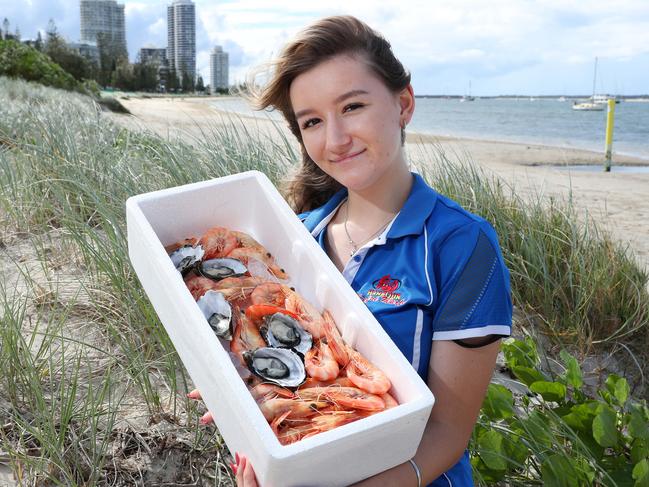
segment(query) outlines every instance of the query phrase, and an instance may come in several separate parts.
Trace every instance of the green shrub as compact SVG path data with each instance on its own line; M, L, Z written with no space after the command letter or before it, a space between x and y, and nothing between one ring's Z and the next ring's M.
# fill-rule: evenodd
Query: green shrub
M16 78L21 78L30 81L38 82L44 85L50 86L67 90L72 90L78 87L77 83L71 75L63 70L60 66L52 62L50 58L44 54L33 48L13 40L0 40L0 75Z
M541 372L539 356L533 341L529 338L523 341L508 339L503 346L506 363L513 376L524 385L527 393L520 401L515 401L511 392L501 384L490 384L472 442L472 464L481 482L488 484L505 480L510 482L541 483L547 486L576 487L590 485L627 485L639 487L649 485L649 411L645 401L634 401L629 396L629 386L625 378L610 374L594 398L585 394L581 368L576 359L565 351L561 352L562 372L553 376Z

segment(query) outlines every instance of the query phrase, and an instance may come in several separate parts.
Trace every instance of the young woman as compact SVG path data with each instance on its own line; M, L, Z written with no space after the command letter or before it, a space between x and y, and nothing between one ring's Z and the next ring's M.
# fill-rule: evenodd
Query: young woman
M275 63L270 82L256 95L257 108L273 107L282 113L301 146L303 161L289 187L288 196L308 229L433 392L436 401L414 459L357 484L379 486L396 485L473 486L467 446L494 367L501 336L510 335L511 307L508 272L503 261L496 236L490 224L431 189L420 176L410 172L404 153L405 127L413 116L415 100L409 74L393 54L389 42L360 21L350 16L324 18L308 27L286 46ZM244 456L237 455L235 468L238 485L256 485L253 468ZM388 299L386 290L398 290L399 299Z

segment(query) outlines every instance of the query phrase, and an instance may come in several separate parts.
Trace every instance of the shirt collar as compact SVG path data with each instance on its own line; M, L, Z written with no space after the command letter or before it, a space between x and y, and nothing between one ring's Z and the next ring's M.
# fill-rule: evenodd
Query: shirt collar
M438 194L431 188L427 184L419 174L413 173L413 183L408 197L399 213L387 229L387 238L398 238L408 235L416 235L422 232L425 221L430 215L436 203ZM342 189L331 197L327 203L309 213L303 223L310 232L315 235L319 234L323 226L327 224L336 209L347 196L347 189ZM386 233L382 232L381 237Z
M437 192L430 188L419 174L413 173L413 184L409 195L401 210L388 231L387 238L398 238L410 235L419 235L423 230L424 224L434 209L438 196Z
M309 232L314 233L315 228L320 226L319 224L329 216L332 216L333 211L338 207L347 196L347 189L341 189L336 193L322 206L311 211L304 220L303 223Z

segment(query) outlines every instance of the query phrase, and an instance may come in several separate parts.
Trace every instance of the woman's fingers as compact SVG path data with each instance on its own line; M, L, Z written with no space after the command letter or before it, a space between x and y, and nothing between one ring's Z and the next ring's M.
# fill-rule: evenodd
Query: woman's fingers
M203 415L200 419L199 422L204 425L210 424L214 423L214 419L212 413L209 411Z
M251 464L246 457L242 455L239 457L237 453L238 461L238 465L236 469L236 476L237 486L242 487L258 487L254 471Z
M199 390L197 389L195 389L193 390L187 394L187 397L191 399L198 400L202 399L202 397Z
M212 413L208 411L200 418L199 422L204 425L210 424L214 423L214 419ZM187 397L194 400L198 400L202 399L199 389L195 389L187 394Z

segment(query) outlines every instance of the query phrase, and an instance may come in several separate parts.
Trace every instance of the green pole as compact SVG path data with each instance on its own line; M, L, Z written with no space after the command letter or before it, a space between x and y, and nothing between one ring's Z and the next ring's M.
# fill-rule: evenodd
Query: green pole
M608 99L608 108L607 121L606 134L605 157L605 166L604 168L605 172L610 172L611 168L612 151L613 133L614 123L615 101L614 99Z

